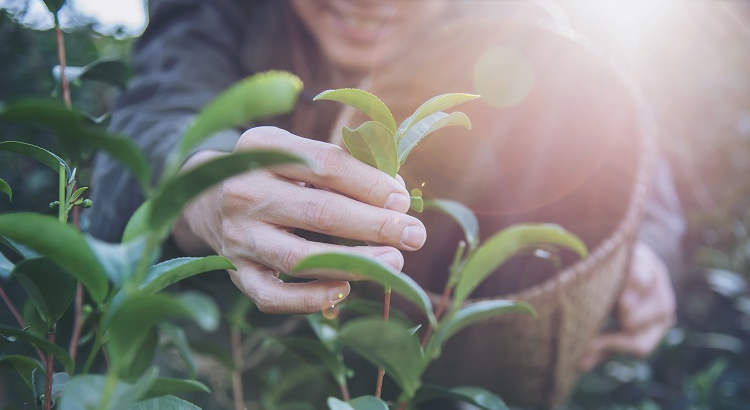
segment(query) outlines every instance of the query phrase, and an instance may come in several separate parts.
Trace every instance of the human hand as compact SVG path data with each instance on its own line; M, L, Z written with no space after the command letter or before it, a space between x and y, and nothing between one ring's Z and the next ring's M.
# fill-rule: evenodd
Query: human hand
M308 159L309 167L297 165L279 166L269 170L246 173L227 180L189 204L183 214L182 225L189 229L174 229L178 244L189 243L191 234L201 240L216 252L230 259L237 269L229 272L233 283L251 298L261 311L272 313L312 313L349 295L349 280L357 279L352 274L335 271L318 271L311 273L294 273L296 277L319 280L302 283L284 283L278 277L278 272L289 273L298 261L312 254L323 252L352 252L371 257L398 270L403 267L403 257L399 249L418 250L427 238L425 228L419 220L406 214L410 205L410 197L401 181L357 160L335 145L300 137L274 127L258 127L245 131L234 150L265 148L283 150ZM291 233L297 228L386 246L360 246L350 247L309 241ZM190 168L222 153L204 151L192 156L183 168Z
M621 328L618 332L601 334L591 342L587 351L580 363L580 367L586 372L614 353L623 353L642 358L648 356L657 346L668 330L673 326L675 318L675 298L667 267L661 259L648 245L639 241L634 247L631 267L625 279L625 284L617 303L617 313Z

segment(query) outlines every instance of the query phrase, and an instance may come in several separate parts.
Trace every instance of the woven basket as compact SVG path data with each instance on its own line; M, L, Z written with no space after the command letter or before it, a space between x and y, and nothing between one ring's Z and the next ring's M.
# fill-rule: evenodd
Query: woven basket
M527 301L537 310L538 318L517 314L509 314L482 325L468 328L447 344L440 359L433 365L431 374L448 385L480 385L497 393L513 404L554 406L563 402L579 376L578 365L590 340L598 334L614 305L625 275L644 206L654 154L653 142L648 136L641 139L640 155L627 210L623 219L612 234L592 249L588 257L561 271L548 280L516 293L504 295L497 298ZM463 356L452 349L465 350L468 345L471 349L471 356L482 363L476 367L458 362ZM469 299L468 304L493 298ZM494 374L483 374L481 369L493 369ZM431 294L436 304L440 295Z

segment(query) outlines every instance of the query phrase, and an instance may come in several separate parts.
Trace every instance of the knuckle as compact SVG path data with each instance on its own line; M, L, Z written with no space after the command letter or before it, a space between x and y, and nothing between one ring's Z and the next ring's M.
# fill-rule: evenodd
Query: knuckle
M249 129L242 133L237 144L237 147L244 148L252 148L273 146L276 139L282 131L281 129L271 126L257 126Z
M302 205L302 212L303 216L308 223L317 230L319 230L323 233L331 232L337 227L339 219L330 200L319 201L309 200Z
M338 146L328 143L324 143L316 152L313 158L315 166L314 171L317 176L322 179L332 179L337 177L343 171L344 161L344 153Z
M306 253L304 247L294 246L283 248L283 250L280 253L279 261L280 267L285 273L289 273L296 264L303 258Z

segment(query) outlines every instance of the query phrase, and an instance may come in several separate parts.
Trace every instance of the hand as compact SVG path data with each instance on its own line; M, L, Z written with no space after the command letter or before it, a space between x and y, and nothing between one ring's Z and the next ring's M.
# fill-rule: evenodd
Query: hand
M614 353L625 353L641 358L648 356L657 346L668 330L673 326L675 318L675 298L667 267L649 246L638 241L634 247L631 268L625 279L624 287L617 303L617 312L621 329L614 333L602 334L592 341L580 364L582 370L589 370Z
M403 257L399 249L418 250L427 238L425 228L419 220L406 214L411 200L402 182L357 160L335 145L303 138L274 127L256 127L242 134L235 150L266 148L282 150L307 158L310 166L292 165L275 167L269 170L251 172L234 177L205 193L187 206L182 221L173 231L178 243L184 250L198 239L233 262L237 269L229 272L233 283L251 298L261 311L272 313L312 313L349 295L349 280L357 279L348 273L336 271L320 271L295 275L301 278L318 280L301 283L284 283L278 277L278 272L288 273L302 259L312 254L323 252L352 252L375 258L397 270L403 267ZM309 241L291 233L296 228L387 246L349 247ZM184 165L187 169L222 153L204 151L195 155Z

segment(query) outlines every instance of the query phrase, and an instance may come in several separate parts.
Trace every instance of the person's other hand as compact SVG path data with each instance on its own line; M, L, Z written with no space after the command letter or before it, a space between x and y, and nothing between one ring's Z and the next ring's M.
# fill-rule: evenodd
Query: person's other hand
M675 318L675 298L667 267L657 254L645 243L637 242L634 248L631 269L626 277L624 287L617 303L617 313L621 329L616 332L603 334L594 339L580 363L582 370L589 370L613 353L622 353L641 358L648 356L658 345L668 330L673 326Z
M258 127L245 131L234 150L265 148L283 150L307 158L309 166L289 165L244 174L228 179L189 204L174 231L177 242L183 249L195 249L195 241L199 240L219 254L229 258L237 269L230 272L231 279L237 287L251 298L261 311L272 313L308 313L317 311L349 295L349 280L357 279L346 272L328 271L294 274L298 277L317 280L300 283L284 283L278 277L279 272L287 273L302 259L312 254L323 252L352 252L375 258L397 270L403 267L403 256L399 250L418 250L426 240L426 230L420 220L405 214L410 206L410 197L402 182L357 160L336 145L304 138L274 127ZM342 246L305 240L290 231L296 228L385 246ZM192 156L182 168L190 168L222 153L203 151Z

